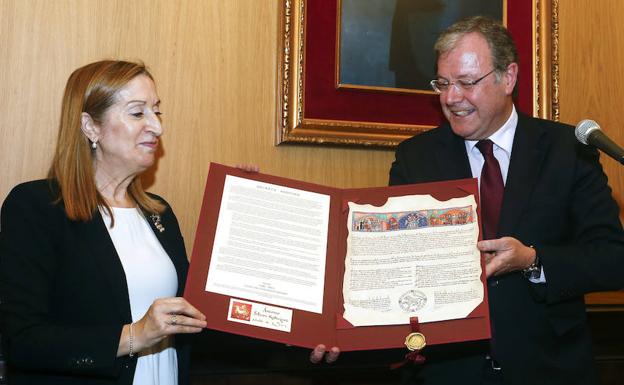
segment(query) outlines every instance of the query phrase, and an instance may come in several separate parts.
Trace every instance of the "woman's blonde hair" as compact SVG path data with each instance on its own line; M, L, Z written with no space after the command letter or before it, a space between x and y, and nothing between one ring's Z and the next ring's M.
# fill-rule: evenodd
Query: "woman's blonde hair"
M67 215L71 220L82 221L91 220L99 205L103 207L113 219L112 210L96 187L93 163L93 153L88 139L81 130L81 112L87 112L95 122L101 125L106 111L116 102L118 92L137 76L145 75L153 80L152 76L143 64L123 61L105 60L89 64L75 70L68 79L63 97L57 142L53 160L47 177L59 185L59 201L63 203ZM140 178L135 177L128 187L128 192L142 210L151 213L161 213L165 207L163 203L149 196L142 187Z

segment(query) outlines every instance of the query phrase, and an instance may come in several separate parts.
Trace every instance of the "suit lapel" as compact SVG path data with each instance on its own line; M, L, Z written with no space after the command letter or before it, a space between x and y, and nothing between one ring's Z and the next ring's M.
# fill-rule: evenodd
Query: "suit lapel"
M464 143L464 139L454 134L447 123L441 129L441 133L438 139L438 147L435 155L436 163L438 169L433 175L438 175L440 180L451 180L456 179L471 178L472 174Z
M93 219L86 223L76 222L76 228L84 231L82 239L86 239L85 250L85 255L93 258L109 287L109 293L121 318L126 322L131 322L131 311L129 297L125 272L101 215L98 209L94 215Z
M498 234L502 236L513 234L519 218L526 207L540 172L545 154L549 145L548 139L543 127L537 125L535 121L523 114L519 114L518 124L516 129L504 195Z

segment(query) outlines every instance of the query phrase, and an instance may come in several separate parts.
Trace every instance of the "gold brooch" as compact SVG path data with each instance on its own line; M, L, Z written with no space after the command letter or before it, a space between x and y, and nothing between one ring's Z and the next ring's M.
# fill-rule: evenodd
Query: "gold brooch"
M157 230L161 233L165 231L165 229L161 222L161 218L159 214L152 214L151 213L150 218L152 221Z

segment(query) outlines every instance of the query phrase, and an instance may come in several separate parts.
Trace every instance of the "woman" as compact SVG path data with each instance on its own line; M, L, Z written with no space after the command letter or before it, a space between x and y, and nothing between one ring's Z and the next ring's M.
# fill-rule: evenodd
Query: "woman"
M9 368L9 382L19 384L188 384L189 351L184 333L196 333L206 326L205 316L179 296L184 288L187 266L185 247L176 218L166 201L143 190L139 175L153 164L162 132L159 102L152 76L143 65L121 61L101 61L79 68L70 76L65 89L56 150L48 178L19 185L10 192L2 207L0 229L0 326Z

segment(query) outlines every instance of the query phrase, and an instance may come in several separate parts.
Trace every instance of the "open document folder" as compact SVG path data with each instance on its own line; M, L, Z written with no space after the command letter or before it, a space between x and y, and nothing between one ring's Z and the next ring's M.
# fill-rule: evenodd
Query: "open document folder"
M401 347L411 330L410 317L417 317L429 345L491 338L484 265L476 246L480 230L477 179L469 179L379 188L339 189L258 173L250 173L212 162L207 180L184 297L206 315L209 328L309 348L321 343L327 346L338 346L344 351Z

